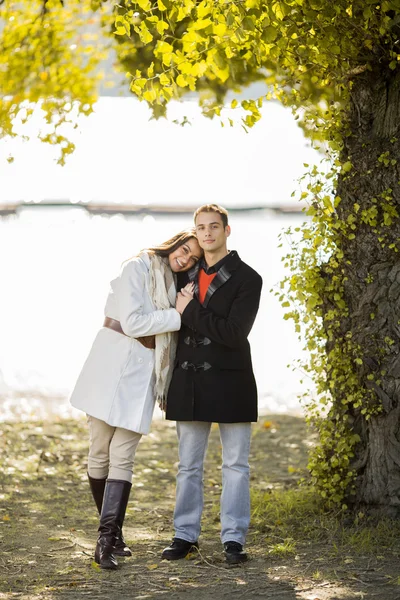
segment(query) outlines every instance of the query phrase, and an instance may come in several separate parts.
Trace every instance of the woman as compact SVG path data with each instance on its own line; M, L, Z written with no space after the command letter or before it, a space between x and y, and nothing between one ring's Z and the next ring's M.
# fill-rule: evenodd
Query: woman
M203 256L193 229L178 234L160 246L149 248L124 264L120 276L113 280L106 304L103 328L99 331L71 396L71 404L88 414L89 436L88 476L93 497L100 515L99 535L94 559L103 569L116 569L118 564L114 556L131 556L131 551L126 546L121 532L131 487L134 458L141 435L149 432L155 400L163 407L171 375L176 349L176 333L181 327L181 316L175 308L176 293L174 273L188 271Z

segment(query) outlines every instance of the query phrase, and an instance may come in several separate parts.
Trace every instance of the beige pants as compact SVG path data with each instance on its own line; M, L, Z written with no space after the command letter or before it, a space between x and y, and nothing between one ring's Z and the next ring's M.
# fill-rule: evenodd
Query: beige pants
M132 482L132 473L136 450L142 435L142 434L118 427L113 427L102 421L94 417L88 415L89 438L88 473L92 478L99 479L107 478L127 481Z

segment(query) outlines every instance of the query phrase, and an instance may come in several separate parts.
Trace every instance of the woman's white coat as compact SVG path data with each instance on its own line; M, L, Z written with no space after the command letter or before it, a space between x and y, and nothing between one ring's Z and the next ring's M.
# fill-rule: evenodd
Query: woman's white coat
M174 308L163 310L156 310L149 293L149 278L150 260L148 254L143 253L124 264L120 275L111 282L111 288L104 311L106 316L119 321L125 335L103 327L98 333L72 393L70 400L73 406L111 425L144 434L149 432L155 401L153 388L155 383L154 366L154 350L146 348L134 338L179 330L181 325L180 315Z

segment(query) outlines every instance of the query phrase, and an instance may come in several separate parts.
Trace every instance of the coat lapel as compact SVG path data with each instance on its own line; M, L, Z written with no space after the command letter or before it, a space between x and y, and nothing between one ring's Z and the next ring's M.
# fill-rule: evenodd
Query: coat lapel
M197 299L199 295L198 272L199 274L200 264L201 261L198 261L193 269L191 269L188 273L189 280L190 282L194 282L195 285L194 290L194 294Z
M208 288L203 305L206 308L211 298L216 291L225 283L229 280L232 275L232 273L238 266L240 262L240 259L236 251L230 253L229 258L218 271L216 277L213 279Z
M203 305L206 308L212 296L222 285L228 281L232 274L226 269L225 265L218 270L217 274L210 284L207 290Z

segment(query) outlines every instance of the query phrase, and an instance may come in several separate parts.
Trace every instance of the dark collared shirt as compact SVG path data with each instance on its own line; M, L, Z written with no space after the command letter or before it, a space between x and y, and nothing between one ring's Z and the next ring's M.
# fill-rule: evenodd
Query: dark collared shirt
M219 269L223 266L229 257L231 252L227 252L229 253L225 256L219 261L214 265L210 267L208 267L204 257L202 258L200 268L204 270L207 275L210 275L214 273L217 273Z

